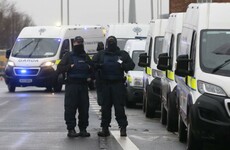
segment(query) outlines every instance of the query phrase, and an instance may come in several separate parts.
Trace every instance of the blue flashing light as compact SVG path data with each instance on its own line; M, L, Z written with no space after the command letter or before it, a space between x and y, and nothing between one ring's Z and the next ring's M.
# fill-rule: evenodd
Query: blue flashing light
M22 75L23 74L27 73L27 70L23 69L21 71Z

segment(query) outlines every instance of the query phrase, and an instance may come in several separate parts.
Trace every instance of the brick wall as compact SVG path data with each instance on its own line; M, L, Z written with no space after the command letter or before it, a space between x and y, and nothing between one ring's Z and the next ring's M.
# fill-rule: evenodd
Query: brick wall
M170 13L175 12L185 12L187 8L187 6L191 3L195 3L198 1L196 0L169 0L170 4L169 3L170 7L170 11L169 11ZM214 2L230 2L230 0L211 0Z

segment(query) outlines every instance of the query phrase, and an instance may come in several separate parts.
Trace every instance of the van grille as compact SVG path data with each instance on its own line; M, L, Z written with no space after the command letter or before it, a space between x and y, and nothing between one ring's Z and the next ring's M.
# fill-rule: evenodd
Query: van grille
M230 118L230 99L225 99L225 105L227 112Z
M40 68L14 68L14 72L16 76L37 76L39 72Z

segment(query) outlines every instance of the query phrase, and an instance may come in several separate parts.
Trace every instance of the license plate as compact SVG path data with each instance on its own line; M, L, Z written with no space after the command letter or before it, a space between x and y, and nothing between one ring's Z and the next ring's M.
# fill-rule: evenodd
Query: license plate
M32 79L19 79L19 82L22 83L31 83L32 81Z

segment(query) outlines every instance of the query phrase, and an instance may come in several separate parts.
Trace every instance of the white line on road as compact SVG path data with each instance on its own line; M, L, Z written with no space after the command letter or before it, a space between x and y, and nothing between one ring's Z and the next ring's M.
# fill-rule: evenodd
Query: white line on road
M0 103L0 106L2 106L8 103L10 101L7 101Z
M139 150L139 148L127 137L120 137L120 131L110 131L111 133L117 141L121 146L123 149L124 150Z

